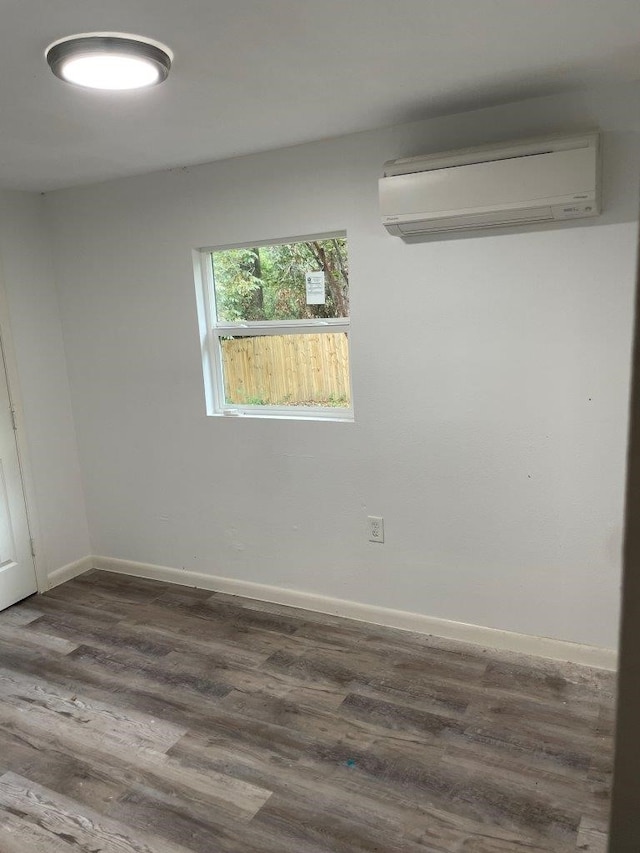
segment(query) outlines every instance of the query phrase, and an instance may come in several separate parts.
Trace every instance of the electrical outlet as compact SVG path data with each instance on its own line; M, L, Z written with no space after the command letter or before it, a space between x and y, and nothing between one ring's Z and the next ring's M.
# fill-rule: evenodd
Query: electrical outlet
M382 543L384 542L384 521L382 517L368 516L367 522L368 520L369 541L373 542Z

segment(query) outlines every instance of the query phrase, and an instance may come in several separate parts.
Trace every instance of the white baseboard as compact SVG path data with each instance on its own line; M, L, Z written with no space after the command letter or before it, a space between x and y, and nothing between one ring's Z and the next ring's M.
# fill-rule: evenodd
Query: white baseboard
M94 568L144 578L220 592L352 619L384 626L466 642L491 648L580 664L614 671L617 666L617 652L612 649L584 645L557 639L534 636L453 621L400 610L327 597L316 594L156 565L105 557L93 557L91 563Z
M72 563L68 564L53 571L48 575L47 582L47 589L51 589L84 573L94 567L92 556L87 556Z

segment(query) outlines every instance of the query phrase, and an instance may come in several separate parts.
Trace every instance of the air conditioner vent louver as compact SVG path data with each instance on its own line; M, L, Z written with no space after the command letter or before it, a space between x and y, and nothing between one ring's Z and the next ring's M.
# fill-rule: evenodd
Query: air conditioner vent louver
M576 137L560 137L516 143L394 161L385 164L385 176L379 181L382 222L390 233L402 237L485 228L505 227L520 224L596 216L600 211L599 164L599 134L593 132Z
M515 224L528 224L553 220L554 216L551 207L542 208L535 207L515 211L445 217L429 221L427 228L428 233L452 231L491 227L502 227ZM414 235L426 232L424 222L412 222L399 225L399 229L406 235Z

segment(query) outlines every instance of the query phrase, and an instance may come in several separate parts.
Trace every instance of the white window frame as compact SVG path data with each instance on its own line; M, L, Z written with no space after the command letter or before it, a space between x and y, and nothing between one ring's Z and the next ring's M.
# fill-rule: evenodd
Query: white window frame
M206 412L210 416L276 418L296 420L317 420L341 422L354 422L350 350L349 355L349 378L351 390L351 407L247 405L230 404L225 401L221 338L230 336L237 337L261 335L315 334L319 332L350 333L350 318L305 319L301 320L224 322L217 319L212 253L232 249L258 247L346 237L346 231L335 232L272 240L246 242L198 249L193 252L198 316L203 364Z

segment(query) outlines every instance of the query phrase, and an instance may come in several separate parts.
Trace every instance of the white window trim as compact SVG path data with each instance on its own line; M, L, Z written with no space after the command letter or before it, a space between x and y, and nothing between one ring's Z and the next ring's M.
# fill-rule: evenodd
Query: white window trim
M254 242L220 247L208 247L193 251L193 259L196 287L196 294L205 390L205 402L207 415L217 417L243 417L300 420L316 420L340 422L354 422L353 407L239 405L226 403L224 397L224 382L220 338L230 336L237 337L257 335L312 334L325 331L350 333L350 318L336 318L274 321L241 321L237 323L217 321L213 267L211 256L213 252L226 249L299 242L345 236L344 231L329 234L306 236L258 243ZM348 366L351 374L351 359Z

